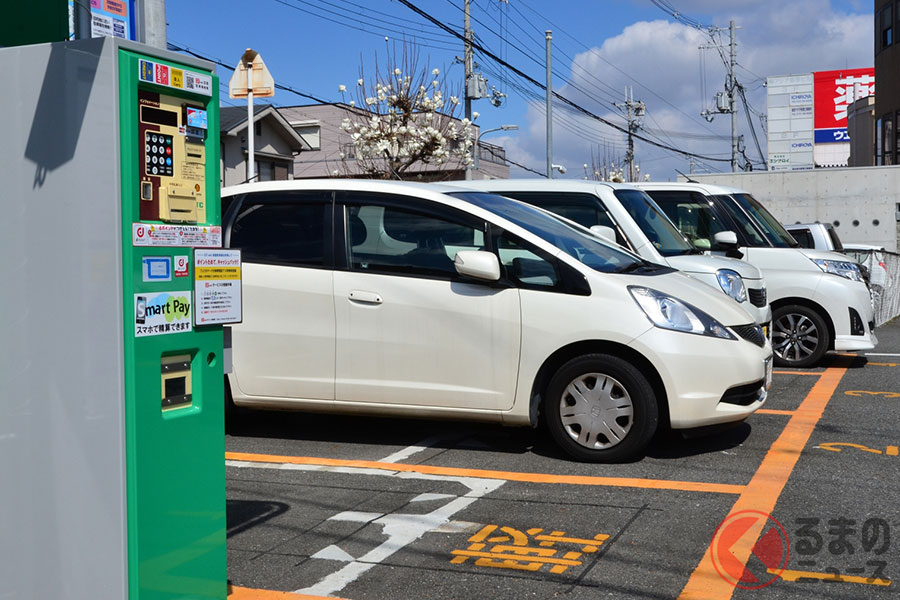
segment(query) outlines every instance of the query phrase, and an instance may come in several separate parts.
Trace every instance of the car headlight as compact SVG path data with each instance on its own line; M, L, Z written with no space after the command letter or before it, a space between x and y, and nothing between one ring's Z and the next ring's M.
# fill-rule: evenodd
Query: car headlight
M839 261L823 259L811 259L821 270L827 273L838 275L845 278L865 283L865 281L857 263L846 261Z
M717 271L716 275L718 282L724 293L739 303L743 303L747 298L745 286L742 277L735 271L727 269L722 269Z
M636 302L654 325L660 328L733 340L738 339L728 331L726 327L704 312L674 297L659 291L639 286L629 286L629 290Z

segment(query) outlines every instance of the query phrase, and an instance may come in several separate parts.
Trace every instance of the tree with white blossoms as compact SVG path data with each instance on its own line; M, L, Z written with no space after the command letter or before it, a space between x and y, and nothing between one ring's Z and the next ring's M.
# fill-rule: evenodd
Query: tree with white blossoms
M444 92L448 82L438 69L419 68L418 53L410 53L405 44L399 56L388 46L386 60L381 63L376 58L375 77L367 83L361 66L360 76L356 83L356 99L349 102L351 117L344 119L340 128L350 137L354 150L353 155L342 152L343 173L335 169L334 175L363 174L368 177L386 179L402 179L420 175L427 169L432 180L451 176L454 169L462 169L471 164L474 139L474 128L469 120L455 118L460 106L459 96ZM440 166L437 177L434 169L428 170L426 165ZM343 97L347 87L341 84L339 91ZM352 168L351 160L355 162L357 169Z
M620 183L627 182L628 173L627 164L618 154L613 152L608 144L604 144L602 155L598 144L596 155L592 147L591 152L591 164L584 163L584 179ZM640 165L635 165L635 181L650 181L649 173L641 176Z

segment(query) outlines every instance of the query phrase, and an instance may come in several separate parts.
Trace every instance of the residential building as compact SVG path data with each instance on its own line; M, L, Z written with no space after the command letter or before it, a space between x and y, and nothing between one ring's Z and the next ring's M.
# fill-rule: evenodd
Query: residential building
M308 148L294 158L293 167L294 178L345 177L365 177L366 173L357 161L355 147L348 133L340 128L345 118L357 122L368 119L373 115L369 111L341 103L331 103L284 107L279 107L280 112ZM480 142L479 171L474 174L474 178L509 178L509 168L503 147ZM456 180L465 178L465 170L455 159L443 164L419 164L410 169L408 178L424 181Z
M280 113L271 105L262 104L254 106L254 156L256 181L285 180L294 178L294 157L302 151L310 149L301 136L294 130ZM248 180L247 162L248 158L247 130L248 112L246 105L220 108L221 179L222 187L243 183Z

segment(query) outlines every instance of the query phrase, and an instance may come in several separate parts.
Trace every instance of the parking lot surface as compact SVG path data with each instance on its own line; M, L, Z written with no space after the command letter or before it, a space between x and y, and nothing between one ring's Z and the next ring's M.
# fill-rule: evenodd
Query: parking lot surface
M710 436L685 440L674 434L659 434L641 460L615 465L577 464L561 454L545 432L480 424L244 411L230 425L226 442L229 579L234 598L456 599L469 598L895 598L900 574L900 450L900 321L878 329L879 345L872 353L830 355L818 369L777 371L767 404L739 427Z

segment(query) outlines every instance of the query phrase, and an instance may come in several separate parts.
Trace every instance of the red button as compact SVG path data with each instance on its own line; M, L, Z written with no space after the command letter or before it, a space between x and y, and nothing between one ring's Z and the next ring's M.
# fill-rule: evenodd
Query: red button
M166 149L166 153L167 155L171 155L172 153L172 149L171 147L167 147Z

